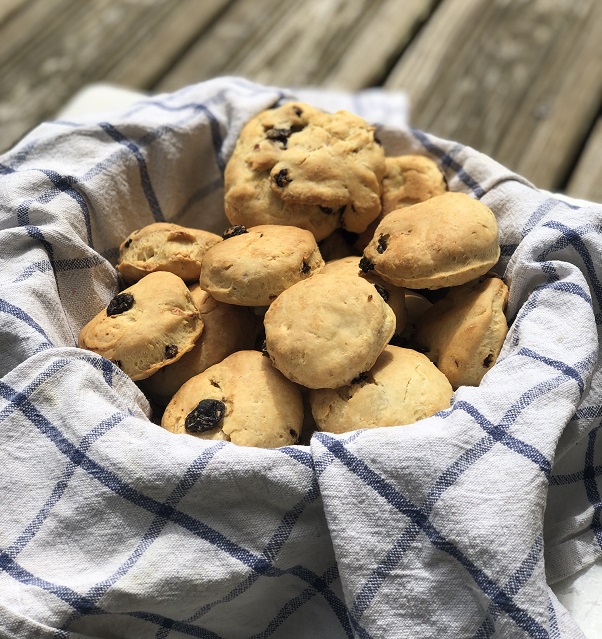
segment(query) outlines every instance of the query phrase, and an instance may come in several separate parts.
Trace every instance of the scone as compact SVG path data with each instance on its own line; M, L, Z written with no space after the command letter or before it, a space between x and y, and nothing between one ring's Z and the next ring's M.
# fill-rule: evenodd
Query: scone
M374 237L365 249L360 265L365 272L373 270L386 280L396 285L414 289L436 289L463 284L489 271L498 261L500 254L497 220L491 210L481 202L461 193L447 192L421 203L394 211L383 218L376 230Z
M375 128L356 115L342 110L330 115L304 103L290 102L279 107L261 112L244 126L225 171L225 214L232 224L241 224L248 227L269 224L293 225L311 231L318 242L340 227L359 234L381 211L380 190L385 168L383 148L375 137Z
M361 277L374 285L378 292L394 311L396 318L395 334L401 334L406 326L407 320L407 313L405 301L405 290L389 283L384 280L373 271L366 273L362 272L359 267L359 258L356 256L349 256L327 262L321 272L321 274L328 275L348 275Z
M309 278L324 265L314 236L308 231L296 227L273 225L263 225L247 229L241 226L236 234L209 249L203 259L200 278L201 287L219 301L246 306L268 306L283 291L297 282Z
M203 322L186 285L180 277L171 273L159 271L150 274L114 297L107 307L81 329L77 346L93 351L110 360L134 380L140 380L150 376L162 367L176 361L193 348L203 329Z
M149 225L130 234L120 246L117 268L126 283L134 283L149 273L156 271L166 271L176 274L186 282L198 281L202 257L208 248L222 241L220 236L203 230L188 228L176 224L159 222Z
M402 155L385 158L385 175L382 182L381 198L382 210L378 218L372 222L364 232L360 234L354 244L354 248L361 253L372 239L378 225L384 216L395 210L423 202L435 196L440 195L447 191L447 183L444 175L437 164L430 158L420 155Z
M382 216L386 215L392 211L419 203L446 192L447 188L445 177L436 162L426 156L416 155L403 155L385 158L385 174L382 184Z
M259 319L250 308L223 303L218 301L197 284L189 287L193 301L198 309L204 325L203 333L196 343L194 348L177 361L162 368L150 377L140 382L140 387L149 398L161 405L166 405L175 393L186 381L239 350L249 350L254 348Z
M443 299L437 302L421 317L415 339L418 345L446 376L454 388L464 385L477 386L485 374L495 364L508 330L507 320L504 313L508 297L508 288L501 278L493 277L484 277L458 287L451 288Z
M269 308L264 319L266 339L266 350L275 366L290 379L308 388L336 388L348 384L355 378L372 367L394 333L396 321L395 314L372 284L360 277L346 275L332 276L319 274L314 277L296 284L283 292Z
M303 422L303 403L300 389L273 367L269 359L257 351L239 351L187 381L174 396L164 411L161 425L171 432L181 434L187 433L205 439L226 440L242 446L273 448L297 443Z
M449 381L430 361L427 357L413 350L388 345L376 361L373 368L354 384L338 389L319 389L310 391L309 398L312 413L320 430L335 433L343 433L358 429L411 424L449 407L453 391Z

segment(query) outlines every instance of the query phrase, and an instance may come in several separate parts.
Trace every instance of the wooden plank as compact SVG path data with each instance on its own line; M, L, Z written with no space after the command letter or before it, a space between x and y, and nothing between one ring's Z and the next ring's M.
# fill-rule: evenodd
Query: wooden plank
M157 90L166 91L175 89L192 82L221 75L240 75L265 84L281 86L326 85L334 88L359 89L379 83L386 69L399 54L420 23L428 16L437 0L406 0L402 11L398 0L307 0L288 3L260 0L252 3L238 0L213 28L209 30L157 86Z
M50 32L55 28L57 23L64 22L67 13L74 11L76 7L70 0L31 0L25 4L19 4L9 0L8 5L0 4L3 18L0 24L0 67L10 64L28 55L39 39L43 38L45 33Z
M14 14L24 7L28 0L3 0L0 3L0 26L8 19L13 17Z
M173 25L181 25L181 20L173 18L181 11L190 13L192 3L188 0L146 0L142 2L124 2L120 0L94 0L94 2L63 2L62 11L53 12L53 19L11 63L0 67L0 111L4 123L0 131L0 150L8 148L28 130L43 120L54 115L67 100L85 84L117 76L120 62L126 60L122 77L127 79L131 89L147 89L145 82L156 73L165 71L163 64L168 65L188 44L187 40L174 38ZM200 29L215 15L209 8L218 9L218 2L202 2L203 9L194 10L194 19L200 18ZM143 69L137 77L132 65L144 66L143 55L148 53L154 41L158 54L149 61L149 69ZM171 42L161 48L154 35L173 38ZM47 0L59 7L60 0ZM193 36L187 31L188 40Z
M597 113L602 85L602 4L597 0L539 0L532 2L517 0L444 0L387 79L385 87L407 89L410 98L413 126L473 146L520 173L542 188L557 189L570 169L570 163Z
M599 117L592 132L588 137L586 146L579 158L576 166L571 175L566 188L566 194L570 196L602 204L602 117Z
M322 80L321 84L330 87L351 90L359 90L367 87L380 85L393 62L397 59L417 30L430 16L438 0L407 0L401 8L398 0L386 0L380 4L367 20L363 22L362 28L349 35L336 63Z
M136 33L128 51L124 51L121 60L105 75L104 80L128 87L150 89L165 75L208 25L212 23L229 4L229 0L182 0L175 11L170 11L158 25L147 26L144 31L140 30ZM189 83L198 82L198 76L191 78Z

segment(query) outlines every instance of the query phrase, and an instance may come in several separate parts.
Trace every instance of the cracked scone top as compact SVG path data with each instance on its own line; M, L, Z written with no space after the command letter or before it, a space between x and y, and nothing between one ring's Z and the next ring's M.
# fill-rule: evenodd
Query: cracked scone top
M161 425L175 434L190 434L204 439L225 440L239 445L273 448L297 443L303 422L303 403L300 389L273 367L269 359L257 351L238 351L186 382L173 397L164 412Z
M389 345L378 358L373 368L354 384L338 389L319 389L310 391L309 400L313 416L319 429L327 432L342 433L363 428L371 428L410 424L434 414L449 407L453 391L445 375L438 370L426 356L413 350Z
M231 223L252 226L263 224L280 224L298 226L312 232L318 242L339 227L360 234L381 211L380 191L385 169L384 151L374 134L375 128L356 115L342 110L330 115L304 103L291 102L277 108L263 111L244 126L225 171L225 212Z
M333 276L318 274L310 279L297 283L282 293L272 304L265 314L264 323L266 339L266 350L275 366L290 379L308 388L336 388L348 384L360 374L370 369L395 332L396 318L392 309L383 299L374 286L363 278L350 275Z

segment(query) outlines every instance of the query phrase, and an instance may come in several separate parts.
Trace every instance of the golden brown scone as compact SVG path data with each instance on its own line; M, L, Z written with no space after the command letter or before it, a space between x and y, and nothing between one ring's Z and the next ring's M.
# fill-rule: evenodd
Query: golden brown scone
M356 256L349 256L334 260L326 263L320 274L337 276L342 275L359 276L373 284L379 293L392 309L396 317L396 323L395 334L402 334L407 322L407 313L405 301L405 289L397 287L384 280L373 271L366 273L362 272L359 267L359 258Z
M241 132L235 149L225 171L225 211L230 223L249 227L266 224L294 225L311 231L319 242L339 227L355 232L362 232L381 210L380 191L384 170L384 151L374 135L375 128L356 115L342 110L330 115L304 103L291 102L262 112L248 122Z
M402 156L385 157L385 175L383 179L381 196L382 210L380 214L355 241L353 248L361 254L374 236L377 227L384 216L395 210L413 205L422 202L447 191L447 184L444 175L436 163L428 157L419 155L402 155Z
M451 288L445 298L435 303L422 317L415 337L417 344L425 350L427 355L447 377L454 388L464 385L478 386L484 375L496 362L508 330L507 320L504 314L508 297L508 288L501 278L485 276L458 287Z
M239 351L187 381L174 396L166 408L162 420L162 426L173 433L193 435L204 439L227 440L239 445L273 448L297 443L303 421L303 404L300 389L273 367L269 359L257 351Z
M430 361L427 357L413 350L389 345L378 358L373 368L354 384L337 389L323 389L311 390L309 396L312 413L320 430L335 433L343 433L362 428L371 428L410 424L434 414L449 407L453 391L449 381Z
M366 272L373 269L384 279L396 285L414 289L436 289L463 284L485 273L495 265L499 258L500 252L497 221L491 210L481 202L461 193L447 192L421 203L389 213L380 223L372 240L366 248L360 266Z
M425 156L417 155L404 155L385 158L385 174L382 185L382 215L384 216L397 209L423 202L437 195L441 195L447 191L447 186L444 175L437 164L431 159Z
M140 382L140 387L149 398L159 404L165 406L177 391L186 381L239 350L249 350L254 348L259 319L250 308L220 302L196 284L189 287L193 301L198 309L204 325L203 333L196 343L193 349L184 355L177 361L162 368L150 377Z
M203 329L203 322L186 285L180 277L168 272L159 271L150 274L114 297L107 307L82 328L79 337L78 346L95 352L113 362L135 381L148 377L164 366L176 361L193 348Z
M263 225L247 229L239 227L239 233L212 247L206 252L202 265L200 279L201 287L221 302L246 306L268 306L283 291L294 284L314 275L324 264L314 237L310 232L293 226Z
M159 222L151 224L130 234L120 246L117 267L125 282L132 283L139 280L150 272L159 271L167 271L176 274L186 282L198 281L202 257L208 248L222 241L221 236L202 230L183 227L176 224Z
M396 320L391 308L376 291L374 286L362 278L354 276L330 276L319 274L289 288L280 295L267 311L264 320L266 339L266 349L275 366L290 379L308 388L336 388L348 384L361 373L370 369L394 333Z

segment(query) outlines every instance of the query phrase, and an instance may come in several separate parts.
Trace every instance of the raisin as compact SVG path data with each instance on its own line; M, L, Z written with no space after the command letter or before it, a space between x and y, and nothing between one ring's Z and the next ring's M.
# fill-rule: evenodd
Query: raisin
M389 342L389 346L390 345L406 348L409 347L409 341L405 338L399 333L395 333L392 337Z
M382 286L378 284L374 284L375 287L377 291L381 296L385 302L388 301L390 295L388 290L386 289Z
M302 274L304 274L308 273L311 269L310 265L303 261L302 264L301 269L300 269Z
M122 361L120 360L114 360L114 362L113 362L118 368L122 369Z
M108 316L118 315L128 310L133 307L134 301L134 297L129 293L122 293L117 295L112 299L107 307L106 311Z
M275 181L278 187L283 188L289 184L293 180L288 177L288 169L284 168L279 171L274 177L274 181Z
M384 253L388 245L389 235L387 234L381 234L379 237L377 246L376 251L380 254Z
M299 117L301 116L303 112L301 108L296 106L294 109L295 114Z
M285 149L287 146L288 139L291 134L291 129L283 128L278 128L274 127L266 131L266 137L270 140L276 142L280 142L283 146Z
M178 352L178 347L179 346L171 344L173 345L166 345L165 348L165 358L167 359L171 359L177 356Z
M245 226L241 225L234 225L223 232L222 237L225 240L242 234L249 233Z
M298 438L298 434L294 429L290 429L289 432L291 436L292 437L296 440Z
M185 420L185 428L188 433L200 433L208 431L217 426L222 419L225 413L225 405L222 401L213 399L203 399L197 405L187 416Z
M375 268L373 263L366 257L362 257L359 262L359 267L362 272L366 273L372 270Z
M366 372L361 372L358 376L351 380L351 384L358 384L368 379L368 373Z
M491 353L487 355L483 362L484 369L485 368L489 368L493 361L494 357L495 356Z
M131 244L133 240L131 239L133 238L129 238L126 242L125 241L124 248L128 248Z

